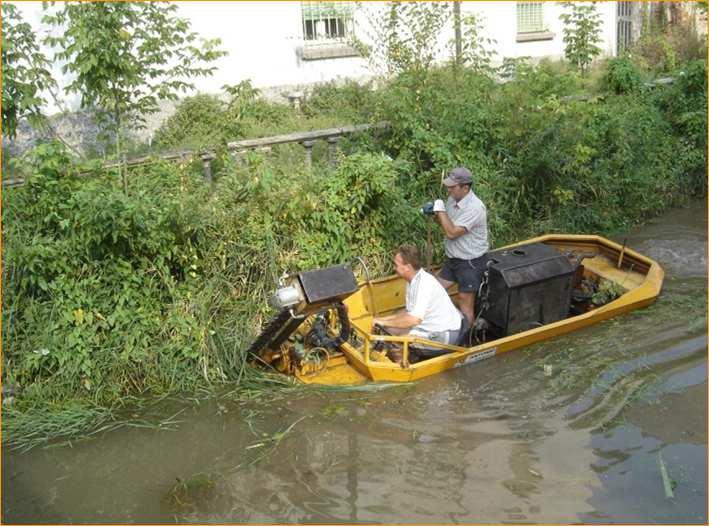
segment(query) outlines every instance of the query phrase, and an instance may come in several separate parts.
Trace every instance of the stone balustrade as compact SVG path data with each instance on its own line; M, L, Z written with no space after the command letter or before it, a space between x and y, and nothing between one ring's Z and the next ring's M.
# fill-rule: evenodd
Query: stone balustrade
M304 163L308 168L312 168L312 151L317 141L324 140L328 146L328 160L331 167L335 168L339 149L339 143L344 136L371 130L375 132L384 129L389 125L385 121L374 124L364 124L294 133L261 138L240 140L228 143L227 148L237 163L241 163L248 152L270 152L275 145L298 143L304 148ZM212 168L212 161L217 157L213 151L182 150L157 156L146 156L125 160L123 166L130 168L153 163L159 160L178 161L185 162L192 158L198 157L202 162L204 180L211 183L213 179ZM3 186L10 187L24 185L24 179L3 179ZM103 169L112 169L122 165L117 161L103 163ZM80 176L92 175L92 171L79 172Z

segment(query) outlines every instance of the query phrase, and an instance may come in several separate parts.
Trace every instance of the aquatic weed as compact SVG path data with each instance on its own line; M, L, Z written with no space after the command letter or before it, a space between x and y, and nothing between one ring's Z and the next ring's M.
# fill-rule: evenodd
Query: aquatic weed
M220 476L214 473L196 473L185 479L177 477L176 481L168 491L164 498L168 505L173 511L184 512L194 511L202 509L206 503L214 499L218 492L218 484L221 479Z

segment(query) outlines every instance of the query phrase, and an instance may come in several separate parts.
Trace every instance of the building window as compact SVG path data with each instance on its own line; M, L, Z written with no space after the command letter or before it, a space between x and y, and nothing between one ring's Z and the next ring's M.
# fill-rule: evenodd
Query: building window
M333 2L301 1L304 42L306 46L329 45L337 43L345 44L352 35L353 29L353 7L351 2Z
M543 18L543 2L517 2L517 33L531 33L544 31Z
M632 42L632 23L631 19L632 15L632 2L628 1L622 1L617 3L617 54L621 54L629 48Z
M544 40L551 40L556 36L545 28L543 17L543 2L517 2L517 35L516 42L528 42Z

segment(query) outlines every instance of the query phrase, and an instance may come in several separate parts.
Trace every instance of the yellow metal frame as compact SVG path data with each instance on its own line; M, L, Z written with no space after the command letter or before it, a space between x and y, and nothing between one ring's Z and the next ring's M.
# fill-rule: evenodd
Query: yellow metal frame
M620 285L626 292L615 300L585 313L539 327L467 348L444 344L410 336L389 336L370 334L373 312L383 313L403 307L406 283L395 275L360 284L358 291L345 300L352 328L362 343L362 352L346 341L340 348L345 357L330 371L308 375L297 375L300 380L309 383L354 383L358 381L393 382L407 382L417 380L462 365L471 363L520 348L573 331L651 304L660 293L665 273L655 261L615 242L596 235L551 235L538 237L503 247L510 248L523 244L541 242L562 250L573 250L586 256L582 263L589 273ZM375 342L395 342L403 346L402 364L372 360L372 349ZM409 347L416 344L451 352L413 364L409 363Z

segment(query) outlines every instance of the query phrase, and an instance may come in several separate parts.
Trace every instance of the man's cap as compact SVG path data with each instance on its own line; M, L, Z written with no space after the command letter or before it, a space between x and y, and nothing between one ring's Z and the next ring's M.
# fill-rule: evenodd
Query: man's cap
M472 184L472 174L467 168L463 167L456 167L450 171L447 177L443 180L443 184L447 186L454 186L464 184Z

